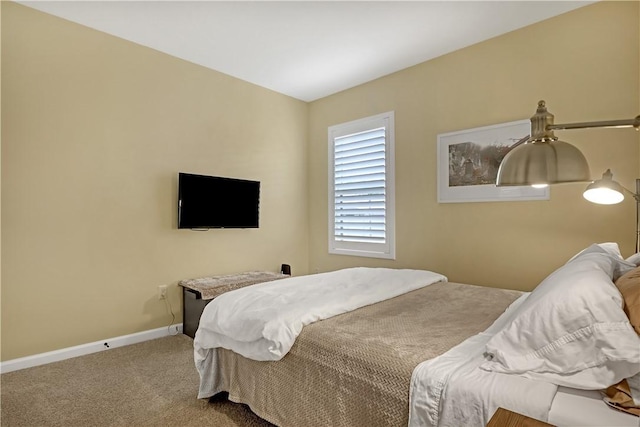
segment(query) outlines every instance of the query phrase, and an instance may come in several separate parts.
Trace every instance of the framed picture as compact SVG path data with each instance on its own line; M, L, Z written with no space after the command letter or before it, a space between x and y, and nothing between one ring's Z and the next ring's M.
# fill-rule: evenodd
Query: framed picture
M437 146L438 202L443 203L531 200L549 200L549 188L534 188L530 186L504 187L495 186L496 177L500 163L508 151L526 140L530 131L530 120L526 119L512 122L440 134L438 136Z

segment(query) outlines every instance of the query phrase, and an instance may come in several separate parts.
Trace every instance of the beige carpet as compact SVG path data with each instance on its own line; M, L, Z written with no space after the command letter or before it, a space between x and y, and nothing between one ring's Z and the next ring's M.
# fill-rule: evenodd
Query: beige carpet
M1 403L0 425L5 426L27 426L31 427L48 426L214 426L218 427L237 426L268 427L272 425L254 415L246 406L227 401L209 402L197 399L198 375L193 363L193 340L182 334L114 349L50 364L0 375Z

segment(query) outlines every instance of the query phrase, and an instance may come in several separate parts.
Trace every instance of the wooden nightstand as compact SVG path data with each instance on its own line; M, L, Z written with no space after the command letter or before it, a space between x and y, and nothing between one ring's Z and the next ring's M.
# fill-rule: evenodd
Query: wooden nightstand
M499 408L488 422L487 427L554 427L553 425L513 412L503 408Z

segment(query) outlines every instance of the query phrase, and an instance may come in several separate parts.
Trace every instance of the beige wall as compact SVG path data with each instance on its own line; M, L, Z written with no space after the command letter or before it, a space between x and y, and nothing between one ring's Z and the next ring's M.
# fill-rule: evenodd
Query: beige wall
M170 285L170 301L180 321L178 281L182 278L255 269L275 270L284 261L292 264L295 275L357 265L426 268L447 274L450 280L528 290L575 252L595 241L618 241L626 255L633 251L635 209L631 201L612 207L590 205L581 198L582 184L553 187L550 201L455 204L436 203L436 134L531 117L539 99L545 99L559 123L632 117L640 113L639 18L638 2L610 2L593 5L439 58L307 105L224 75L12 3L2 2L2 361L167 325L172 319L157 296L157 285ZM396 111L397 261L327 255L327 126L390 110ZM203 233L175 229L176 173L182 171L255 179L262 181L261 228L257 230L215 230ZM561 138L577 144L589 160L594 178L611 166L618 181L631 188L640 171L639 135L630 129L557 132Z
M534 114L538 100L544 99L559 123L629 118L640 114L639 85L639 35L638 2L608 2L587 7L461 50L312 103L310 111L309 179L310 183L310 271L324 271L355 265L425 268L446 274L451 281L530 290L550 272L578 251L594 242L618 241L626 256L633 251L635 235L635 207L631 199L617 206L599 206L588 203L581 197L585 185L575 184L553 187L549 201L437 204L436 151L437 134L528 118ZM327 126L390 110L395 110L397 242L397 259L393 261L329 255L327 249ZM632 129L596 130L556 132L562 139L578 145L589 161L593 178L599 177L608 166L623 185L633 189L638 172L639 134Z
M169 325L172 321L164 302L157 299L158 285L169 285L170 301L178 324L181 320L181 296L176 282L184 278L262 269L276 272L283 261L291 264L295 275L306 273L308 240L307 187L307 104L204 68L16 4L3 2L2 23L2 359L6 360ZM176 230L177 171L261 180L260 229L196 231Z

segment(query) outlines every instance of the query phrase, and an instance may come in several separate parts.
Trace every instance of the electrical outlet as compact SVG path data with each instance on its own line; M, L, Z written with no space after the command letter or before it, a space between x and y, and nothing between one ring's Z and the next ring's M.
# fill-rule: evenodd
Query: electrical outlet
M167 295L167 285L161 285L159 286L158 287L158 298L159 300L166 299Z

